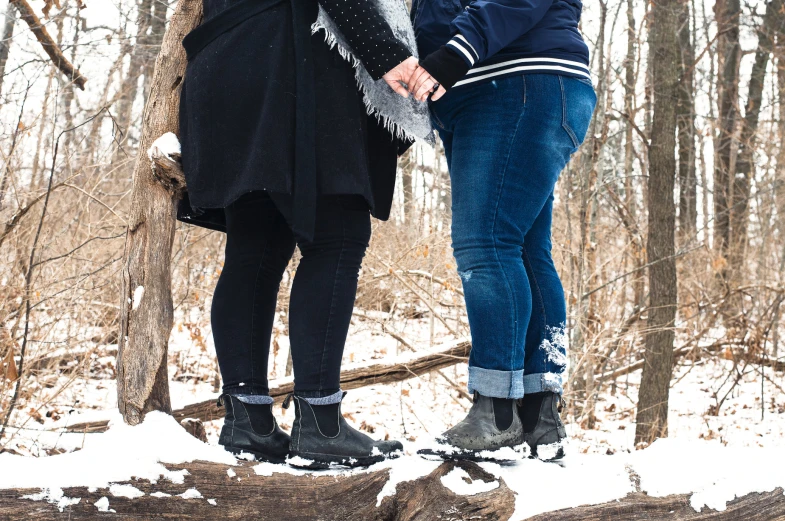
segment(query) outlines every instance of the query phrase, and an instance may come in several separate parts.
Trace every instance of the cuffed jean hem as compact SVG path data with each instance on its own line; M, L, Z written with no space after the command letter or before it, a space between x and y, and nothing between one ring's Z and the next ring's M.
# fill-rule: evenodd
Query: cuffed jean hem
M563 378L561 373L537 373L535 374L527 374L522 377L522 381L525 392L525 394L529 394L543 392L552 392L560 395L563 394Z
M523 370L513 371L491 370L470 365L469 370L468 387L470 393L477 392L482 395L487 397L516 399L524 397Z

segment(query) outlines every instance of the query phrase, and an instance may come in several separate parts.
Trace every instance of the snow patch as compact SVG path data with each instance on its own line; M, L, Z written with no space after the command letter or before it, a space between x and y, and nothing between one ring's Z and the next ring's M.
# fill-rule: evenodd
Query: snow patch
M544 461L552 460L557 457L559 451L563 449L564 445L562 442L555 442L555 443L537 446L537 458Z
M314 463L314 460L309 459L298 456L287 457L286 462L290 465L303 467L307 467Z
M729 501L751 493L769 492L779 487L785 488L785 467L773 463L785 461L785 449L761 449L742 447L726 447L717 441L691 441L675 439L660 439L644 450L630 455L631 466L641 478L641 488L650 495L658 497L674 494L693 494L690 501L693 508L699 512L705 507L724 512Z
M171 159L172 157L181 155L181 145L176 135L171 132L167 132L154 141L148 150L148 157L152 160L157 151L160 155L166 156Z
M28 499L36 501L40 501L44 500L57 506L58 509L61 513L67 506L78 504L81 500L81 498L70 498L64 495L62 488L56 487L51 488L43 488L40 493L22 496L22 499Z
M567 337L564 325L555 327L547 327L547 338L544 339L540 347L545 351L546 360L560 367L566 367L567 363L566 351L567 345Z
M231 478L235 477L236 475L236 473L232 468L228 468L230 469L227 469L227 475Z
M171 494L159 491L158 491L151 493L150 496L158 498L164 498L171 497Z
M133 294L132 306L132 310L136 310L138 307L144 294L144 286L137 286L134 291Z
M171 482L176 484L180 484L184 483L184 477L190 474L187 469L183 469L176 471L170 471L166 478Z
M199 499L203 497L201 493L196 489L194 488L190 488L178 496L184 499Z
M215 506L217 505L217 503L215 499L207 499L207 501L210 505Z
M293 468L286 465L276 464L264 462L253 467L254 472L258 475L266 477L270 477L275 473L283 473L298 476L307 474L307 472L303 470ZM303 461L311 461L300 458Z
M125 497L130 499L134 499L146 495L142 491L131 485L121 484L112 484L109 488L109 492L116 497Z
M485 482L479 479L473 480L465 470L456 466L447 474L441 477L441 481L443 485L454 493L460 495L474 495L487 492L495 489L499 487L499 481L493 481Z
M384 498L395 494L398 484L409 481L413 481L430 474L440 465L440 462L429 461L421 458L401 458L396 460L392 460L389 467L390 471L389 478L377 496L377 500L376 507L380 506Z
M94 503L94 507L95 505L99 511L104 512L115 512L115 510L109 508L109 502L108 497L104 496Z
M150 412L141 424L134 426L125 425L119 417L113 420L107 433L85 437L84 448L80 451L39 458L15 455L7 453L0 454L0 489L19 488L46 488L50 489L82 486L86 487L107 488L110 484L129 480L133 477L154 482L162 477L176 483L181 483L187 471L169 471L162 463L180 464L198 460L232 465L236 464L236 459L222 448L205 444L189 434L169 415L159 412Z
M559 509L602 503L619 499L634 491L626 469L624 455L611 456L589 455L569 459L564 466L532 459L523 460L513 465L502 465L492 462L479 463L480 467L498 479L503 479L506 485L516 493L516 506L511 521L519 521L540 514Z

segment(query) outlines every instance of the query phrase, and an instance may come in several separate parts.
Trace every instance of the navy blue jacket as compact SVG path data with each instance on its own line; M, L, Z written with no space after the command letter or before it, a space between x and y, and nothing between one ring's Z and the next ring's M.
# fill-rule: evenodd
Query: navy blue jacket
M550 73L589 78L589 52L578 28L582 7L582 0L413 0L411 15L420 55L427 56L445 46L460 56L469 68L465 76L454 84L455 87L481 81L487 81L504 76L526 73Z

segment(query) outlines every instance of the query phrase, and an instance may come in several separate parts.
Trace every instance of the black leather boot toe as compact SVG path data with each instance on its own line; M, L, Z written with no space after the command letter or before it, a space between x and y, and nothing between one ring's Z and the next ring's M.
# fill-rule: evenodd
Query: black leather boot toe
M562 408L562 400L559 394L551 392L543 392L526 395L519 406L519 414L523 423L524 438L531 450L530 457L540 459L544 461L555 461L563 458L565 454L564 443L567 436L565 427L561 420L559 413Z
M434 457L439 459L507 462L521 459L525 453L525 447L523 443L523 429L516 410L516 400L486 397L475 392L473 405L465 419L436 439L435 446L421 449L417 452L427 458Z
M399 457L403 452L403 445L397 441L377 441L350 426L341 414L340 403L321 405L313 405L304 398L293 395L295 403L295 420L292 430L290 457L286 460L291 466L309 469L322 469L338 467L360 467Z
M219 399L219 403L224 405L226 412L224 424L219 437L219 442L226 450L235 454L248 453L254 456L255 460L276 463L284 463L289 451L290 437L279 428L272 411L272 404L251 404L240 401L236 396L228 395L222 395Z

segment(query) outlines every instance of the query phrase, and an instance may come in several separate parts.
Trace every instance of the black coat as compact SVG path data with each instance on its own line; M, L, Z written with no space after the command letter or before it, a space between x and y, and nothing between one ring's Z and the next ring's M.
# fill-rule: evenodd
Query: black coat
M365 197L377 218L388 218L395 184L397 154L407 146L393 138L366 110L350 64L326 44L322 34L310 35L310 24L317 18L316 0L205 0L205 22L184 40L189 60L182 92L180 110L180 136L188 193L180 206L179 219L215 229L224 230L223 209L246 192L258 190L291 195L294 230L307 236L317 194L359 194ZM370 38L353 32L354 25L341 24L341 16L333 16L351 43L375 80L409 55L405 48L394 39L386 24ZM330 6L332 2L362 1L362 11L377 26L381 15L368 10L365 0L325 0L321 4ZM384 41L383 52L378 52L377 41Z

